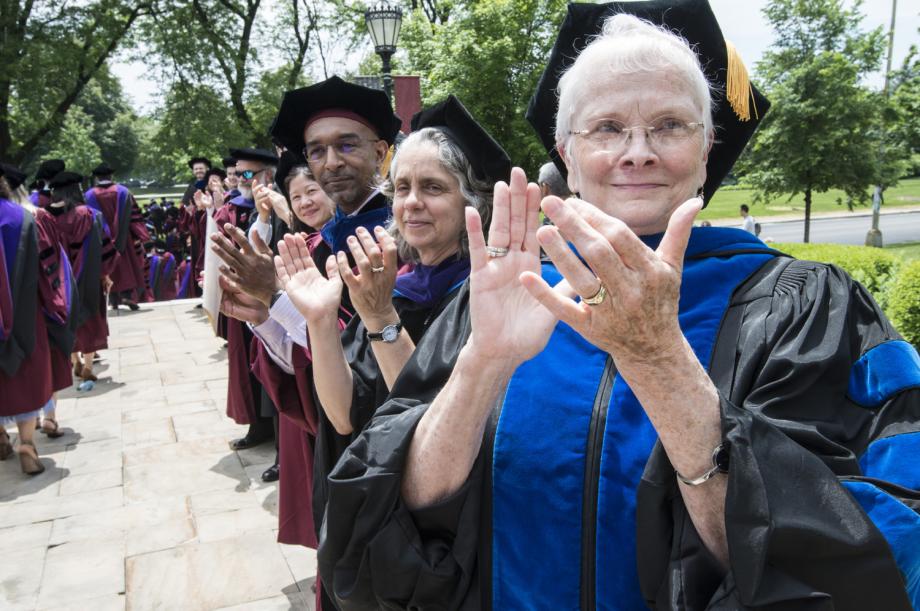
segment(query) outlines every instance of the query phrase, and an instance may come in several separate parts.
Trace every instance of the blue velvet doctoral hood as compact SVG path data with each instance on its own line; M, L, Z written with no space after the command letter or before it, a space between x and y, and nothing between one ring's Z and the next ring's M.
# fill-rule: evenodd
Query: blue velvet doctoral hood
M645 609L636 569L636 491L647 460L658 437L632 390L616 372L612 359L565 324L559 322L545 350L519 367L509 384L496 432L493 459L492 572L493 609L532 608L573 609L580 605L583 576L593 566L597 609ZM693 230L687 250L681 288L679 322L699 361L708 367L719 326L734 289L776 254L754 236L737 229L699 228ZM594 461L588 465L589 430L600 437ZM598 426L596 405L608 397L605 425ZM551 285L561 278L551 265L544 265L543 275ZM662 235L643 237L649 247L656 248ZM597 507L585 507L585 499L593 499Z

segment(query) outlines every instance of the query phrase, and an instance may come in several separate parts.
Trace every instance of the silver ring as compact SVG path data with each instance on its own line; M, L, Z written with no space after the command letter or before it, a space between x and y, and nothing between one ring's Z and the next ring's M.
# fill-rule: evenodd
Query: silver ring
M509 248L499 247L495 247L487 246L486 249L487 253L490 258L498 258L506 256L509 252Z
M371 271L374 273L380 273L384 271L385 271L385 267L371 267Z
M583 298L582 301L586 304L592 306L600 305L606 299L607 295L607 290L605 286L601 283L599 288L597 292L592 296L587 298Z

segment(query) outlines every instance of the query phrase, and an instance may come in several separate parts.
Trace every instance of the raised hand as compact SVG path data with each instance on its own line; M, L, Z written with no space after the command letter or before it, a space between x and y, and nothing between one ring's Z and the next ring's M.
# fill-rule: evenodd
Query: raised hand
M196 208L200 210L205 210L213 206L213 198L211 194L203 190L197 190L194 195L194 200Z
M351 302L367 328L376 332L385 326L397 322L399 318L392 303L392 296L396 278L398 261L396 243L386 230L379 226L375 228L376 241L367 229L362 227L357 229L356 236L348 237L348 245L358 268L357 274L349 267L347 255L341 251L337 255L338 272L348 288Z
M290 210L286 199L283 195L260 183L253 186L253 194L259 217L262 222L268 222L271 211L274 210L277 216L290 226Z
M651 250L622 222L605 214L586 202L575 199L563 201L555 197L546 197L542 208L556 226L540 228L537 235L541 244L575 292L581 298L600 302L593 305L574 301L574 295L552 289L540 278L533 274L525 274L522 281L531 294L558 317L570 325L592 343L611 354L618 360L653 362L661 352L684 344L678 321L678 305L684 254L694 218L703 205L699 197L688 200L672 214L665 234L657 250ZM572 243L590 267L581 262L568 246L567 241Z
M513 368L540 352L545 347L557 319L527 291L520 282L521 275L527 273L540 276L540 251L535 232L540 225L539 214L540 190L536 184L528 184L523 169L513 168L509 185L501 181L494 186L493 215L487 246L478 212L469 206L466 210L466 222L469 239L471 266L470 291L470 306L472 329L470 344L479 358L501 361Z
M338 311L341 300L343 283L338 273L335 257L331 255L326 262L326 278L317 268L310 254L303 236L299 234L288 234L278 244L279 254L274 261L277 276L287 295L308 322L316 323L338 318Z
M265 244L257 232L253 232L252 245L242 230L227 222L223 228L233 241L218 233L211 234L212 249L226 265L220 268L221 274L225 275L237 285L240 289L268 306L274 293L279 287L275 273L275 267L271 250Z
M258 300L246 294L230 279L222 273L219 278L219 283L222 289L220 311L228 317L255 325L263 323L268 317L268 307Z

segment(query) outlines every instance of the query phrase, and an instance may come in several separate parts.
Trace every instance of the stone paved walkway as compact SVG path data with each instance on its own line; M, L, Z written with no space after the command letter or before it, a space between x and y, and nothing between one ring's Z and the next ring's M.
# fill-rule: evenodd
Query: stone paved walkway
M224 415L227 386L226 352L193 302L172 302L110 317L110 346L95 369L101 380L91 392L61 392L58 414L65 436L52 441L38 433L37 446L47 471L31 479L21 473L15 456L0 465L0 609L83 609L243 610L312 609L316 561L314 551L276 543L278 485L262 483L258 475L274 460L271 444L240 452L229 451L227 441L245 432Z

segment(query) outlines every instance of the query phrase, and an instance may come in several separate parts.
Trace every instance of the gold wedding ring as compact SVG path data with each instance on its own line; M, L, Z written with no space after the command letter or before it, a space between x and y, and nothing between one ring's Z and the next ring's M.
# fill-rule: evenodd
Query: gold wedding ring
M487 253L490 258L498 258L506 256L509 252L509 248L487 246L486 249Z
M587 298L583 298L582 301L586 304L592 306L600 305L606 299L607 295L607 290L605 286L601 283L599 288L597 292L592 296Z

